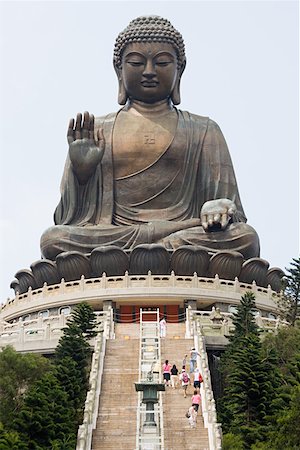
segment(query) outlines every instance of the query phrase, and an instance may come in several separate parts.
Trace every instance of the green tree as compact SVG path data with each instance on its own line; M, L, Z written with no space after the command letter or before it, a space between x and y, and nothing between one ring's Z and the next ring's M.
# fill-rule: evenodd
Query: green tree
M263 336L262 345L263 356L267 356L272 352L276 351L278 359L278 370L280 374L278 379L280 384L276 395L271 404L271 411L268 417L268 426L264 442L257 442L250 448L253 450L290 450L300 448L299 441L299 427L294 424L300 423L299 399L298 392L300 384L300 328L290 326L278 330L277 334L268 334Z
M87 303L83 302L76 307L72 313L72 317L68 321L67 326L64 330L64 334L61 338L55 352L56 372L57 377L68 396L70 404L74 410L74 420L77 425L81 422L82 412L88 388L88 383L90 364L92 351L89 340L97 334L95 330L96 324L96 316L91 308Z
M239 435L237 435L232 433L228 433L223 435L222 450L244 450L244 446L242 437Z
M276 333L269 333L263 336L262 344L262 348L265 355L267 357L269 353L275 350L277 354L278 358L278 367L284 379L289 372L288 365L294 361L300 351L300 328L294 327L282 327Z
M270 352L267 358L262 352L259 330L254 319L255 305L255 296L251 293L246 293L242 298L233 319L235 329L229 338L229 343L221 359L221 370L224 376L224 393L218 404L218 408L224 432L233 434L242 437L244 446L247 449L262 436L267 417L271 410L271 401L274 397L275 390L279 384L278 379L279 375L276 366L277 361L275 352Z
M0 421L0 450L28 450L28 447L26 443L22 442L20 435L15 431L9 431L5 430L3 425Z
M283 295L278 299L275 300L279 308L281 317L289 322L294 327L300 317L300 258L297 259L293 258L290 264L291 268L286 268L287 274L283 279L282 284Z
M22 437L24 443L32 450L52 449L53 442L63 442L68 438L70 442L70 450L75 448L76 433L74 433L74 429L73 412L69 406L67 394L64 392L58 381L53 373L46 373L42 378L35 383L27 393L21 410L13 424L15 429Z
M92 307L85 302L82 302L73 310L71 319L70 320L71 323L76 324L81 331L84 337L89 340L97 335L95 328L97 324L96 316L93 311Z
M91 307L84 303L76 307L66 327L57 347L52 365L44 358L33 354L20 355L11 348L5 349L1 355L4 363L0 365L3 377L0 381L0 393L5 401L0 406L7 425L6 429L0 430L0 443L4 450L9 448L37 450L45 449L58 450L74 450L78 426L82 419L82 413L88 387L89 370L92 350L89 341L95 334L96 317ZM7 409L11 407L9 417L7 415ZM19 439L23 446L19 446Z
M29 387L37 380L41 378L45 372L49 370L50 366L50 362L45 358L39 355L29 353L27 354L21 354L16 352L11 346L6 346L0 354L0 420L5 426L9 426L15 416L20 409L23 403L24 395Z
M56 362L55 369L55 373L56 377L60 384L60 385L68 397L69 406L72 410L74 419L75 427L77 427L81 420L82 416L82 409L85 401L87 390L87 378L85 375L83 381L82 378L85 373L78 369L75 361L70 357L65 357Z

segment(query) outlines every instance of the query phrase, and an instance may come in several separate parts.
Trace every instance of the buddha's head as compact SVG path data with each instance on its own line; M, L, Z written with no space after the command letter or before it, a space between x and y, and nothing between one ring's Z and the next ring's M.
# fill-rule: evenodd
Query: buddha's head
M185 67L186 61L184 45L183 39L181 35L172 25L169 21L157 16L143 16L137 18L130 22L126 29L120 33L116 40L114 52L114 67L118 76L119 86L119 93L118 100L119 104L124 105L128 99L141 101L147 103L155 103L169 98L176 105L180 103L180 79Z

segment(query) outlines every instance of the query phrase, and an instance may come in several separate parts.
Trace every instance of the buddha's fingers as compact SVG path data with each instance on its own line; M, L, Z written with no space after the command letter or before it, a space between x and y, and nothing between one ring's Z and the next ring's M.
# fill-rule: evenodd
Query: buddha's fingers
M213 220L215 224L219 224L221 219L221 215L220 213L216 213L215 215L214 213L214 217Z
M88 136L90 140L95 140L94 131L94 116L95 115L91 114L89 116L89 131Z
M85 110L83 118L82 133L82 138L89 138L90 119L90 116L88 112L86 111Z
M207 215L205 214L203 215L201 215L201 224L203 228L205 231L209 229L208 228Z
M78 113L76 117L75 132L75 139L81 139L81 128L82 118L82 114L80 113Z
M227 213L223 213L221 219L221 228L224 229L226 228L230 218L229 217Z
M214 216L213 214L209 214L208 217L207 222L208 220L208 225L211 226L213 225L214 221Z
M70 119L68 128L67 133L67 140L69 144L73 142L74 140L74 122L75 122L73 118L71 119Z
M97 142L98 140L97 145L98 145L100 149L104 149L105 144L105 140L103 130L104 129L100 128L97 131Z

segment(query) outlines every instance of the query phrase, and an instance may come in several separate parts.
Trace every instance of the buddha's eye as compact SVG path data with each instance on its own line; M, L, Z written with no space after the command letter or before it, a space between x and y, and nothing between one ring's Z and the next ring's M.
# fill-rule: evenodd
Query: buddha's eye
M134 67L139 67L144 65L144 63L140 61L127 61L128 64Z
M157 66L162 67L167 66L173 62L170 61L157 61L156 64Z

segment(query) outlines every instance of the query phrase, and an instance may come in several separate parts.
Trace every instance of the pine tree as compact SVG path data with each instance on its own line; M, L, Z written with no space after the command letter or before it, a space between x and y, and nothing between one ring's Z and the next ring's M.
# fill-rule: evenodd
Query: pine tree
M83 381L82 378L83 376L81 371L77 368L76 362L70 357L65 357L58 361L55 367L55 373L56 377L60 384L60 385L68 397L68 402L70 407L73 411L73 415L75 427L77 427L81 420L82 414L82 408L85 401L87 389L87 385L81 383L88 383L85 376Z
M276 351L278 358L278 368L281 375L279 378L280 386L277 394L274 398L271 404L271 412L268 418L268 426L265 442L256 442L251 449L256 450L290 450L300 448L300 435L298 423L300 423L299 392L300 382L300 328L290 326L278 330L277 334L269 334L265 336L262 342L263 354L268 355L271 351Z
M98 334L95 330L96 324L97 326L96 316L91 306L86 303L87 302L83 302L77 306L72 313L71 323L76 324L81 331L83 335L86 339L90 339L96 336Z
M288 274L285 278L285 286L284 297L286 301L286 309L287 307L286 316L288 321L294 326L296 322L296 320L300 318L300 258L297 259L293 258L291 264L290 262L291 267L287 269Z
M63 441L68 437L70 441L70 450L75 448L75 438L73 416L73 412L70 407L68 401L68 397L60 385L54 374L48 373L33 385L26 395L23 407L14 422L14 427L22 437L23 442L27 443L28 447L33 450L47 449L51 449L54 441L58 442Z
M81 422L83 408L88 388L88 382L90 363L92 350L88 341L98 333L95 331L96 321L96 317L91 307L86 303L81 303L73 310L71 319L68 321L67 326L64 330L64 334L61 338L55 352L56 372L57 377L68 396L68 400L74 409L74 421L77 425Z
M263 358L259 331L254 319L255 303L255 296L251 293L246 293L242 298L233 319L235 330L229 338L229 344L221 358L221 369L224 376L224 393L218 405L220 416L224 432L241 435L246 449L250 447L253 443L261 438L271 406L271 400L274 396L274 392L278 384L276 372L276 355L271 351L269 358Z
M9 431L5 430L3 425L0 421L0 450L29 450L28 447L26 443L22 442L20 435L15 431Z

